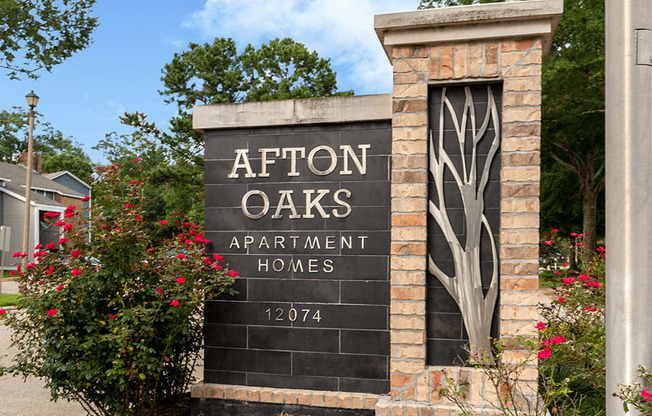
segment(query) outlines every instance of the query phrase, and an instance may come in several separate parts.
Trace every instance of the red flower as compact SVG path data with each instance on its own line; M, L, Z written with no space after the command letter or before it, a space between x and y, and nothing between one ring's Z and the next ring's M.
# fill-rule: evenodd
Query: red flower
M174 300L170 302L170 305L173 306L179 306L179 304L180 304L178 300Z
M551 340L543 340L542 343L544 346L548 346L552 345L552 344Z
M50 266L46 272L46 274L52 274L54 270L54 267L52 266Z
M176 257L176 258L180 259L184 259L186 257L185 255L180 253L181 254L177 254Z
M11 270L13 271L10 271L10 276L16 275L17 272L15 270Z
M221 265L215 264L214 267L216 271L220 271L223 267Z
M0 316L4 315L5 314L5 310L4 309L0 309Z
M227 273L229 276L236 277L238 276L238 273L234 270L232 270Z
M112 314L109 314L109 319L113 320L113 318L114 320L116 316Z
M570 278L566 278L562 279L562 284L565 285L570 284L575 282L575 279L572 277L568 277Z
M71 257L72 257L76 258L80 256L80 250L76 249L72 251L71 252Z
M110 167L110 169L113 169L116 170L120 168L115 164L112 164Z
M590 277L588 275L584 274L583 274L578 277L580 281L586 281L590 280Z
M56 291L61 291L64 287L63 283L62 285L61 283L56 289Z
M66 224L63 220L60 220L56 222L55 225L58 226L62 226Z
M50 309L47 313L48 318L49 317L55 315L57 313L57 309L55 308Z
M568 264L564 263L563 262L562 267L568 267Z
M60 214L61 213L53 212L46 212L45 214L44 212L44 217L47 218L55 218L59 216Z
M557 233L559 232L559 229L554 228L553 230L552 228L552 232Z
M12 257L18 257L23 258L27 256L27 253L15 252Z
M179 284L184 284L186 281L186 279L182 277L178 277L178 278L174 280Z
M164 220L160 220L159 222L158 220L158 224L163 225L168 225L168 222Z
M542 360L550 357L551 355L551 351L549 347L547 346L538 354L538 358Z
M591 281L587 282L587 285L593 287L600 288L601 284L599 282L595 281Z
M652 401L652 389L645 389L641 391L642 400L647 401Z
M545 329L546 326L545 323L544 323L540 321L536 324L536 328L537 330L541 330Z
M85 196L80 199L82 200L80 201L85 202L91 199L90 196Z
M35 246L34 249L34 250L38 250L42 248L42 244L39 244Z
M160 294L164 293L162 292L164 291L160 288L157 288L156 291Z
M56 243L52 242L48 243L45 247L45 249L49 250L57 248L56 247Z
M81 275L82 271L77 268L76 268L72 270L71 274L75 276Z
M137 185L139 182L136 180L130 180L130 184L135 185Z
M546 240L548 241L543 241L544 246L545 245L549 245L548 246L552 245L553 241L551 240Z
M26 265L26 269L32 268L37 266L36 265L34 262L33 262L30 263Z
M65 218L69 218L74 216L77 215L73 212L69 212L64 215Z
M137 157L133 159L133 162L137 162L142 160L141 158Z
M551 342L558 344L562 344L565 340L566 339L562 336L556 336L550 340L553 341Z
M125 209L129 209L133 207L134 205L132 203L128 203L122 208Z
M204 263L209 266L213 264L213 262L209 259L211 258L205 257L203 260Z
M69 240L67 239L69 238L63 237L59 240L59 244L63 244L67 242Z
M43 285L44 283L44 281L42 280L38 282L39 285Z
M77 208L73 205L68 205L70 206L66 207L65 212L74 212L76 209Z
M559 303L565 303L566 299L563 297L559 297L558 300Z
M71 224L66 224L63 228L64 231L68 231L74 226Z
M102 227L103 231L104 230L110 227L109 226L108 224L104 225Z
M606 250L603 246L599 246L596 250L599 252L605 252Z
M215 260L219 262L223 261L223 257L222 256L218 254L214 254L213 256Z
M142 217L138 215L137 214L134 218L137 220L142 220Z

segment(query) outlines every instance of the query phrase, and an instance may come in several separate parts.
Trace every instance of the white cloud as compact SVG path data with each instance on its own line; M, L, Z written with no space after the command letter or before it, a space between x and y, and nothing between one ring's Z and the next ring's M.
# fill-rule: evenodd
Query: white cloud
M185 27L197 29L207 38L220 37L233 37L240 48L249 43L257 45L277 37L290 37L318 52L321 57L330 58L333 65L338 72L339 89L353 88L358 93L383 93L391 91L391 67L373 28L373 15L378 14L416 10L419 0L211 0L206 0L204 7L184 22Z

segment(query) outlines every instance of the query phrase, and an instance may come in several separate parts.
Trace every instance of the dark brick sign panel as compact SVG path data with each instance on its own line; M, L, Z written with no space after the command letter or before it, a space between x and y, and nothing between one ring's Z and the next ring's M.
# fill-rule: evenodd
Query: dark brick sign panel
M208 302L206 306L206 328L205 382L257 386L377 393L388 393L389 329L389 290L391 129L389 122L365 122L347 124L218 130L206 131L205 178L205 223L211 251L220 254L240 275L237 284L238 295Z

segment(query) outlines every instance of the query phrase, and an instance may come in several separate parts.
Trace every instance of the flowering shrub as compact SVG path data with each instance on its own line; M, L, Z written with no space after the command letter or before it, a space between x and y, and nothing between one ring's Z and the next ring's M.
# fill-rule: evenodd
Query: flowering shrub
M93 187L92 221L87 230L67 225L83 221L73 206L67 208L62 219L52 214L50 219L61 227L64 235L59 242L64 249L55 253L54 246L35 249L33 261L26 270L18 271L20 290L23 296L18 313L4 313L1 317L13 330L12 345L19 349L12 366L0 371L43 377L54 399L62 398L79 401L91 415L130 415L157 414L159 407L173 405L187 389L197 357L203 342L202 309L205 298L228 292L237 273L220 264L221 256L207 258L204 254L205 239L199 226L177 220L178 234L173 238L163 238L163 219L157 224L145 224L142 213L147 203L143 195L143 182L121 180L117 174L118 166L98 169L98 179ZM85 241L90 230L91 242Z
M564 378L568 380L568 393L567 400L575 402L579 408L579 414L596 415L604 412L605 380L605 269L604 248L583 271L563 272L560 286L554 289L553 299L550 305L541 307L542 322L537 323L539 334L540 348L538 354L540 371L543 378L553 378L558 381Z
M652 389L649 388L643 389L640 383L636 383L632 385L621 386L620 391L613 395L623 400L624 412L629 412L631 406L643 415L652 415ZM648 386L652 386L652 372L641 366L639 370L640 375L644 382Z
M591 264L583 265L583 271L573 271L562 264L562 268L555 271L559 284L553 290L553 298L549 305L542 305L540 311L543 320L536 324L538 339L521 338L512 345L504 345L500 340L495 343L497 361L477 361L469 363L482 371L499 400L493 404L499 415L555 415L596 416L605 415L605 249L600 246ZM556 229L544 234L541 243L543 257L551 260L541 262L541 267L546 267L559 262L562 251L557 246L568 247L568 240L560 237ZM478 414L465 400L464 390L451 378L447 378L447 386L439 392L453 403L457 405L462 415L469 416ZM518 382L522 372L538 358L539 367L539 380L538 391L534 394ZM648 394L652 395L652 390L640 390L640 386L632 386L629 391L629 403L641 406L652 405L652 397L647 402ZM505 361L500 358L507 349L516 349L524 352L524 360ZM575 246L580 243L583 235L574 234Z

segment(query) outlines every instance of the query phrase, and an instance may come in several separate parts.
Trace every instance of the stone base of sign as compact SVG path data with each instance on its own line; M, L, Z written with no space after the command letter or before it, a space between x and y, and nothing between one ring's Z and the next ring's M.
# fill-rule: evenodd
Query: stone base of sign
M200 383L191 387L191 397L198 400L194 400L194 406L200 408L205 416L223 414L216 410L222 408L238 408L241 413L233 412L227 414L237 414L258 415L257 411L262 411L261 415L268 416L278 414L282 411L295 415L328 416L332 415L353 416L373 415L379 400L381 396L372 394L290 389L282 389L259 387L211 384Z

